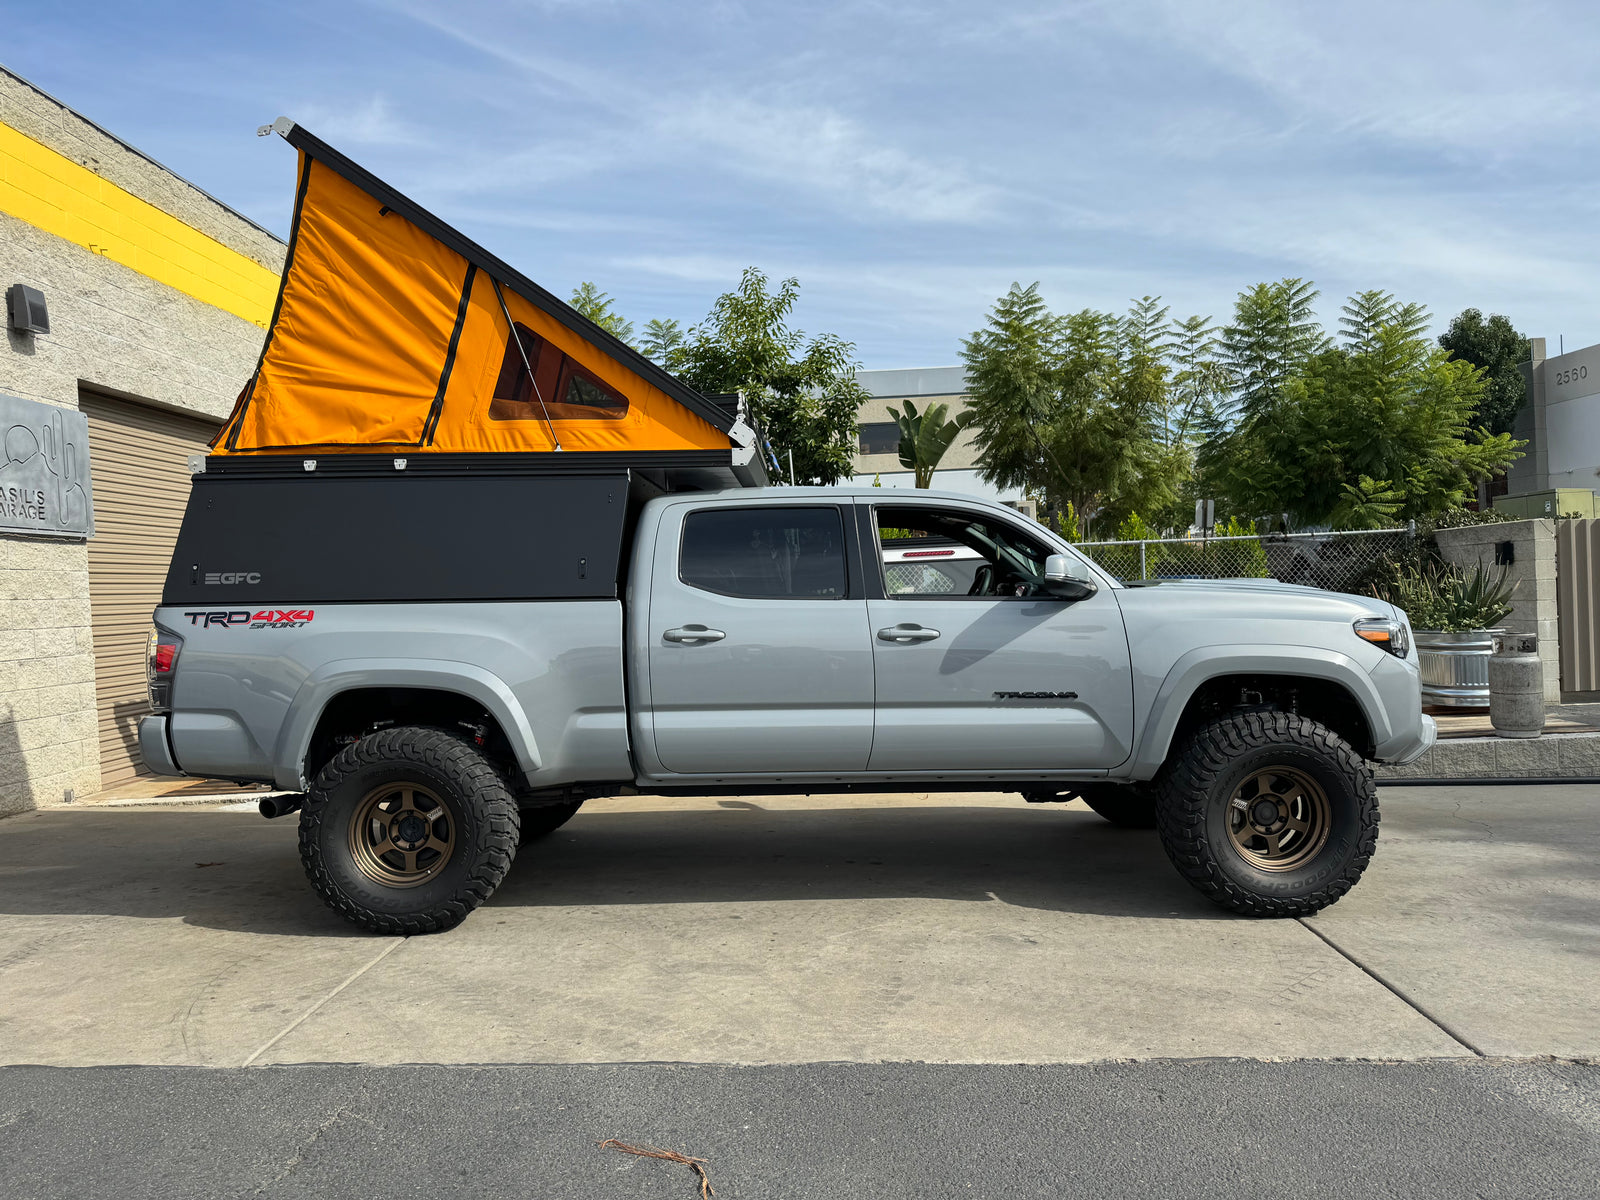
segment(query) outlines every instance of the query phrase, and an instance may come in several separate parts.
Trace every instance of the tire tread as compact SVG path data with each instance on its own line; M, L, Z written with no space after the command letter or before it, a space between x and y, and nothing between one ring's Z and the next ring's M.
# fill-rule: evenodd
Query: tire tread
M459 924L494 892L510 869L520 838L520 813L504 779L483 754L461 738L442 730L419 726L398 726L374 732L345 747L321 769L307 794L300 813L299 846L301 861L312 886L328 905L350 921L375 933L404 936L441 932ZM379 912L357 902L337 886L323 861L318 837L333 792L364 769L398 762L421 763L453 779L468 802L479 805L483 832L480 846L462 848L474 856L464 883L455 896L406 915Z
M1256 710L1219 717L1197 730L1182 751L1170 759L1158 778L1158 829L1165 849L1174 866L1193 886L1220 905L1248 916L1293 917L1309 915L1336 902L1359 880L1377 847L1379 813L1371 766L1344 739L1325 725L1281 710ZM1314 892L1295 898L1265 896L1240 886L1219 870L1206 833L1207 811L1221 776L1242 754L1265 745L1288 742L1325 757L1351 780L1357 796L1359 825L1355 852L1340 873Z

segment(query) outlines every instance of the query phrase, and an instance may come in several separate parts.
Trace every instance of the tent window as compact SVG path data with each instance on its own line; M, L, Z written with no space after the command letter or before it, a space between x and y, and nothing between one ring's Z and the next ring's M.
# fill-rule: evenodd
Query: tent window
M515 326L538 384L537 398L515 341L508 335L489 413L491 420L544 420L545 412L538 400L542 398L551 420L621 419L627 415L628 400L521 323Z
M560 391L560 401L552 407L552 416L564 419L620 419L627 414L628 400L568 359L565 364L563 385Z

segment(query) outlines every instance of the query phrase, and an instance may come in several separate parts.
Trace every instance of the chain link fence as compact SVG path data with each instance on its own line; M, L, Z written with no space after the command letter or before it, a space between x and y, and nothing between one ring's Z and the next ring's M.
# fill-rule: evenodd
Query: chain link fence
M1080 543L1075 547L1120 580L1268 578L1341 592L1358 592L1387 563L1417 558L1418 546L1415 529L1399 528L1386 530Z

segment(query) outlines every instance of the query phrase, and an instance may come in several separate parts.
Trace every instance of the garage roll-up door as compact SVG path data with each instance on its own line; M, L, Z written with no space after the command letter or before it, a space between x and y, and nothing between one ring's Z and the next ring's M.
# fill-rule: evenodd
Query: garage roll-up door
M96 534L87 544L102 786L111 787L147 773L137 750L137 723L147 712L144 657L152 613L158 602L190 489L189 455L204 453L219 424L135 404L83 392L79 403L88 420Z

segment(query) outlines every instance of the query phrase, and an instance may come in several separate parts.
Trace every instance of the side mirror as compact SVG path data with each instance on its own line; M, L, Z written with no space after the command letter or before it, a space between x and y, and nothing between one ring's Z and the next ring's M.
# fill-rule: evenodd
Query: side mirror
M1046 558L1044 573L1046 590L1052 595L1075 601L1085 599L1097 593L1098 587L1085 564L1077 558L1061 554L1052 554Z

